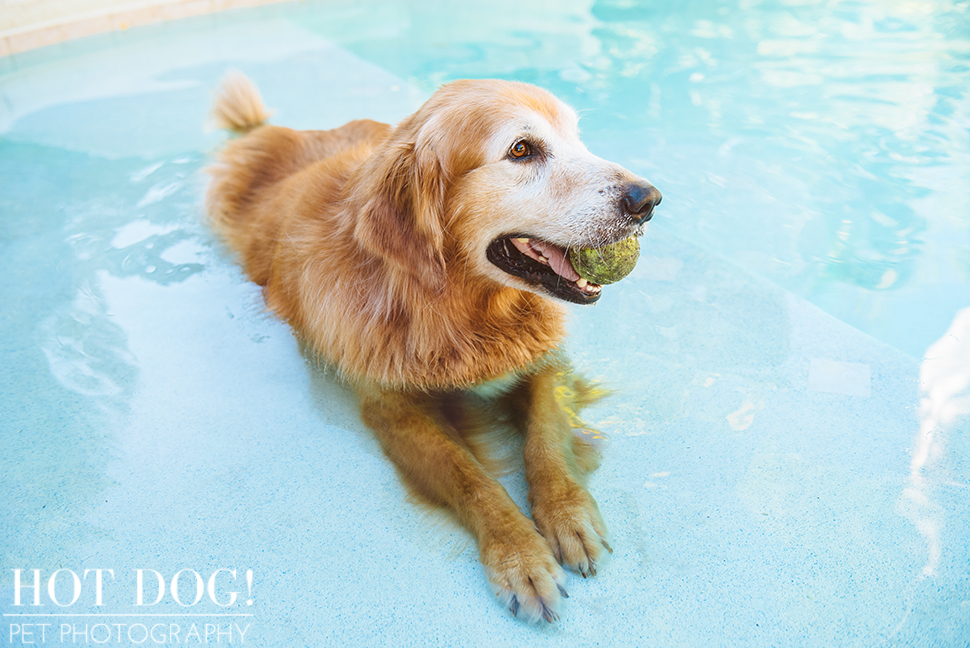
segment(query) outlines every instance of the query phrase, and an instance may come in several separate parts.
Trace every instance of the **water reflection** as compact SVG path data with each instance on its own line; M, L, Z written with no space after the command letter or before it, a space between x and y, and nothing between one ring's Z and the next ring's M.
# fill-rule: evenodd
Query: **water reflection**
M59 206L43 216L51 220L49 228L67 243L58 263L68 268L72 295L67 304L56 300L44 305L49 313L37 328L37 342L47 358L51 373L64 388L90 399L98 407L102 398L128 400L134 388L137 362L127 349L126 332L114 323L101 290L104 276L138 276L162 285L181 282L202 269L201 259L191 248L201 226L193 221L180 223L180 216L195 218L195 189L185 181L198 169L198 162L190 158L182 158L174 163L161 161L127 174L129 181L71 193L71 205ZM96 157L75 161L71 173L79 175L95 174L102 163ZM55 158L59 152L50 149L46 154ZM114 181L119 176L113 171L108 177ZM130 161L140 167L145 165L138 161Z
M181 281L203 268L191 245L198 231L195 186L188 180L198 168L197 158L157 161L147 167L142 159L109 160L61 149L0 140L0 207L3 211L1 270L10 280L4 290L3 346L7 383L12 388L0 396L3 432L0 436L0 452L10 508L21 522L0 533L1 563L21 568L24 564L67 565L81 564L73 552L83 544L104 536L91 522L91 511L104 501L103 493L113 485L107 467L118 449L117 434L128 422L130 404L139 386L139 362L129 347L128 334L112 312L103 287L106 276L141 276L162 286Z
M970 200L964 189L970 182L970 137L965 129L970 108L965 53L970 43L966 5L950 2L775 3L751 1L677 4L676 10L617 0L600 0L591 7L592 33L602 42L597 55L567 58L558 70L520 69L519 76L544 83L588 111L582 123L590 141L665 187L669 205L659 225L717 252L825 308L834 315L917 357L932 340L925 331L940 330L960 303L957 294L970 292L970 276L965 259L970 252Z
M919 410L920 426L910 466L909 486L904 490L901 505L904 513L913 523L927 544L927 561L922 570L923 577L936 575L941 556L940 531L945 512L934 499L934 491L938 484L930 474L943 461L946 442L946 433L960 418L970 415L970 307L960 311L945 334L927 350L920 368L920 405Z
M58 310L42 322L38 329L38 344L47 359L51 374L65 389L90 399L97 404L108 402L122 404L130 397L135 385L136 361L126 347L124 331L112 322L99 289L88 282L78 287L75 297L67 308Z

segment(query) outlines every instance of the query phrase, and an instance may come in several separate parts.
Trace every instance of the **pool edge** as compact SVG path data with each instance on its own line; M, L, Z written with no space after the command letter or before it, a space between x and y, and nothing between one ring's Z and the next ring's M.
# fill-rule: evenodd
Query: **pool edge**
M133 27L211 14L230 9L249 8L263 5L276 4L294 0L143 0L95 10L61 16L38 22L33 22L16 28L0 31L0 58L88 36L115 31L123 31Z

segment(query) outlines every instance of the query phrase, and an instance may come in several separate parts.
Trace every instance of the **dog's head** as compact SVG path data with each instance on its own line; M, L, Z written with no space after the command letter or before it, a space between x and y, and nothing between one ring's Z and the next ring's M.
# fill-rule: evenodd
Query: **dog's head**
M508 286L587 305L598 300L601 287L581 280L568 260L568 249L598 247L640 234L662 196L656 188L618 165L592 155L579 139L576 112L544 90L525 84L493 80L465 80L443 86L421 109L401 123L369 163L375 185L356 231L359 240L387 260L434 286L446 281L449 263L460 264L463 270Z

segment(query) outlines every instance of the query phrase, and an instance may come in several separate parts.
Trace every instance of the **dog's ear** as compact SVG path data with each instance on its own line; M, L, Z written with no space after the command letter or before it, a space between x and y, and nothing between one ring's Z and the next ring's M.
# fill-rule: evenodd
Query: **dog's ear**
M446 278L444 251L444 203L447 179L441 163L430 144L417 144L414 140L402 142L392 137L378 154L364 166L368 175L363 186L367 198L360 210L354 236L370 252L437 291L443 288Z

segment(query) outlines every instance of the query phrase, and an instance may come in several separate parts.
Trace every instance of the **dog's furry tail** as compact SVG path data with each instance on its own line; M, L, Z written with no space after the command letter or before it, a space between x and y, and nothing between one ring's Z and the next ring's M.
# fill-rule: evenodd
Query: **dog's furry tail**
M239 134L244 134L266 123L272 113L267 109L257 88L245 75L237 71L233 71L226 75L217 91L211 113L213 121L217 127Z

